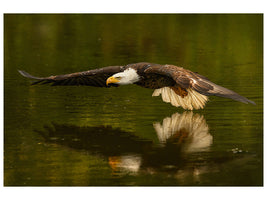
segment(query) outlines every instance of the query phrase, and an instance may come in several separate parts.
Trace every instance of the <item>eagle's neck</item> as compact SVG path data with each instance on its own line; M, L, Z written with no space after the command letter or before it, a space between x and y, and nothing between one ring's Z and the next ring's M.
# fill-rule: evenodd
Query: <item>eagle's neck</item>
M139 81L141 77L138 74L136 70L132 68L129 68L124 71L119 73L118 73L113 76L117 77L121 77L120 82L117 83L120 85L124 85L133 84Z

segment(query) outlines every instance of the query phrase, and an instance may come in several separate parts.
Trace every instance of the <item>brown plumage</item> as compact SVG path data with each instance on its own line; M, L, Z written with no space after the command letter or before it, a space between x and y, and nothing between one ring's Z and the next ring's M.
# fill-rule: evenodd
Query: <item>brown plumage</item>
M77 85L75 86L82 85L100 87L106 87L106 79L112 75L119 72L124 70L124 66L110 66L102 68L86 71L73 73L69 74L60 75L45 77L36 77L31 75L24 71L19 70L19 73L25 77L33 79L38 81L33 82L32 85L39 84L49 84L49 82L52 86L56 86L58 85L62 86L73 85Z
M20 74L28 78L36 80L33 84L51 84L52 86L79 85L83 85L99 87L106 87L130 84L135 84L146 88L155 89L155 90L152 96L159 96L161 93L163 101L168 102L177 107L181 106L185 109L190 109L188 110L203 108L208 99L208 96L218 96L228 98L245 103L251 103L255 105L254 102L226 88L220 86L210 81L205 77L199 74L183 68L172 65L164 65L148 63L137 63L133 64L129 64L125 66L112 66L81 72L69 74L44 77L36 77L31 75L26 72L19 70Z

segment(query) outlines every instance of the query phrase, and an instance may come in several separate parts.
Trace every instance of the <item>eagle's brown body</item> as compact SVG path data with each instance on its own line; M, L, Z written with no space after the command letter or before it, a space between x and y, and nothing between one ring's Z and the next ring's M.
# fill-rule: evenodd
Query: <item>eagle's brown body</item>
M81 72L69 74L52 76L40 78L41 77L35 77L23 71L19 71L23 76L37 80L32 84L43 84L50 83L54 86L59 85L83 85L101 87L110 87L110 85L117 86L115 82L108 85L106 83L108 78L115 74L126 71L127 69L131 69L135 70L138 76L138 81L133 83L146 88L155 89L153 96L157 96L162 95L163 101L168 102L175 106L182 106L183 108L192 110L194 108L196 109L203 108L208 98L206 97L211 95L229 98L245 103L250 103L255 104L254 102L228 89L215 84L210 81L205 77L199 74L183 68L172 65L164 65L148 63L141 63L129 64L125 66L112 66Z

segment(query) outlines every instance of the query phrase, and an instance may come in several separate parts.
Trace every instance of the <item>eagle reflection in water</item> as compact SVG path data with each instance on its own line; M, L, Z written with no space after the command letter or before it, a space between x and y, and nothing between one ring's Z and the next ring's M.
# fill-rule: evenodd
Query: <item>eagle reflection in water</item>
M214 138L209 133L209 129L205 119L202 115L196 114L190 111L181 114L177 113L165 118L162 123L156 122L153 125L158 137L159 142L157 143L147 139L144 139L131 132L125 131L119 128L113 128L110 126L86 127L80 127L72 125L53 124L53 127L49 126L45 126L43 130L36 131L44 137L45 142L63 145L73 149L85 151L89 153L104 156L107 160L112 170L113 174L117 175L145 173L153 174L159 172L173 172L178 177L185 172L192 174L198 174L200 167L207 164L203 160L203 152L208 152Z
M209 134L209 130L208 126L204 117L198 114L193 114L193 112L185 112L182 114L176 113L169 117L164 118L162 125L159 123L154 123L153 125L158 137L159 141L164 144L170 142L176 144L181 145L181 150L185 152L192 152L203 151L208 150L213 141L213 137Z
M183 114L175 113L170 117L164 118L162 123L157 122L153 124L155 130L160 144L149 151L144 153L143 155L133 154L109 157L109 163L114 171L135 174L141 171L151 173L155 173L158 171L173 171L177 177L190 173L192 175L197 175L201 172L199 166L203 164L199 163L194 163L188 162L188 154L193 153L209 151L209 148L213 142L213 138L211 134L209 134L209 129L204 117L198 114L193 114L193 112L184 112Z

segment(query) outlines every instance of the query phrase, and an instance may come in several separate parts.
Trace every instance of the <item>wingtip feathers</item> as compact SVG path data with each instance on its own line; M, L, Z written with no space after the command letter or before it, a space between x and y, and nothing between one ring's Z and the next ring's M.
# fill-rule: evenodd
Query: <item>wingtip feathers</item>
M234 92L233 91L234 94L228 96L230 97L227 97L237 101L248 104L249 103L255 105L257 104L255 102L250 100L245 97L238 94Z
M252 103L250 104L256 105L256 103L255 102L248 99L247 98L247 103Z
M18 70L19 73L23 76L27 78L38 80L44 79L42 78L33 76L26 72L22 70Z
M27 77L28 73L22 70L18 70L18 71L22 76Z

